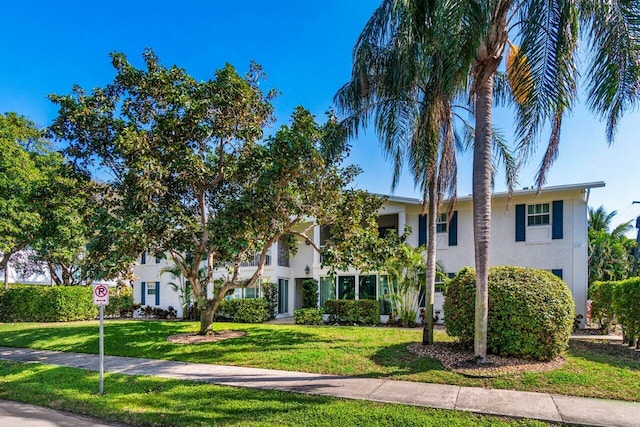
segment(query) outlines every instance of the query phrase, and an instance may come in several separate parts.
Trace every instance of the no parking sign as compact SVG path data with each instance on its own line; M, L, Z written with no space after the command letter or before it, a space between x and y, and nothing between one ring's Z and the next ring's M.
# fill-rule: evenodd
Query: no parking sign
M107 285L103 284L94 284L93 289L93 305L109 305L109 290Z

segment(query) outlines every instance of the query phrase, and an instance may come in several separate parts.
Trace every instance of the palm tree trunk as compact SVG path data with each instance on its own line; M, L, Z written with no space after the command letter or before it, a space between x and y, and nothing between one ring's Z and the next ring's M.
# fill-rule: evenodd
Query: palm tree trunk
M492 162L491 158L493 85L492 73L485 68L483 75L476 75L476 129L473 165L473 196L476 281L474 352L477 363L485 363L487 351L488 290L489 254L489 247L491 227L491 200Z
M426 272L426 289L425 320L422 343L424 345L431 345L434 341L434 323L433 325L434 311L435 279L436 253L436 229L438 209L437 208L438 204L435 181L436 168L434 167L429 180L428 221L428 228Z

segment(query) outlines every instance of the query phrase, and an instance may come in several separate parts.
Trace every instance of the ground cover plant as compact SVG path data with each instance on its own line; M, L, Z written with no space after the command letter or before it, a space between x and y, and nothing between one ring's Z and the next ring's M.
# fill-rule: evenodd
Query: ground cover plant
M299 371L367 377L389 378L401 380L555 393L572 395L633 401L640 401L640 359L630 350L621 346L599 344L586 347L573 342L564 354L568 362L554 371L533 373L513 373L490 378L475 378L448 371L435 359L414 356L407 349L407 345L421 341L421 330L375 327L278 325L262 324L257 325L228 323L216 324L216 330L230 329L246 332L246 336L212 343L185 345L167 342L166 338L171 335L197 331L198 324L192 322L130 321L105 321L105 352L109 355L140 357ZM98 353L98 322L92 321L57 324L0 324L0 346L25 347L73 352ZM436 331L436 341L453 340L442 331ZM606 348L624 348L628 353L612 354Z
M0 397L47 406L137 426L192 425L232 425L255 426L288 425L323 426L352 425L356 419L359 425L376 426L418 425L425 426L543 426L548 424L529 420L510 420L455 411L428 409L413 407L273 391L228 387L142 376L132 377L107 373L105 380L105 395L101 396L96 393L98 374L78 369L41 365L0 362Z

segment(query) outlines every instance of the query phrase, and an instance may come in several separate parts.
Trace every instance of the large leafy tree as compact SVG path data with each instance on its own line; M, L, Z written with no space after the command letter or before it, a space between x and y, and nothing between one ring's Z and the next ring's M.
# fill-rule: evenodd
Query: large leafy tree
M382 202L378 197L347 189L358 169L339 167L348 150L341 129L331 117L325 125L319 125L305 109L297 109L289 126L284 126L264 143L259 143L265 126L272 121L271 91L265 95L259 87L262 71L254 64L244 78L228 63L208 81L197 81L180 68L162 66L153 52L149 50L144 53L145 69L134 68L121 53L111 55L117 73L114 82L89 94L76 86L72 95L50 97L60 106L59 115L51 127L53 135L69 142L68 153L79 165L109 174L96 208L96 218L101 226L91 244L97 254L109 254L102 262L113 274L146 249L158 255L169 254L183 276L190 282L201 312L200 334L212 333L213 316L220 301L232 288L255 285L262 273L269 249L273 243L282 239L295 249L294 239L299 238L311 242L309 231L316 223L333 226L334 242L325 249L325 261L337 266L368 260L357 248L379 248L375 215ZM249 259L258 259L256 271L248 278L240 276L240 264ZM228 274L214 282L214 273L226 265Z
M43 176L38 168L33 155L28 149L40 144L43 137L42 133L35 124L26 118L13 113L0 116L0 167L0 252L2 256L0 263L0 269L4 270L4 287L8 287L8 267L10 258L33 242L37 230L41 224L40 215L33 201L44 180Z
M32 201L40 215L41 222L36 238L30 246L35 250L37 260L46 264L53 282L58 285L75 285L91 283L92 278L89 266L89 259L86 249L93 231L92 210L94 187L86 175L75 170L60 153L52 152L35 157L37 166L43 176L43 185L39 188Z
M74 170L59 153L50 150L42 129L26 118L13 113L0 116L0 143L3 154L0 164L0 231L2 236L0 251L3 255L0 267L5 272L4 281L6 288L8 280L8 265L10 260L18 270L30 273L48 269L55 284L77 284L86 279L79 273L88 230L85 215L88 196L88 183L85 177Z

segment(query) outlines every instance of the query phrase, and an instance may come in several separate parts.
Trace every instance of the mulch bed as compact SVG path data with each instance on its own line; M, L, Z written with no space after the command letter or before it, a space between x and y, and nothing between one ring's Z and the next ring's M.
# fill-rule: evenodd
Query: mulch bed
M242 337L246 335L246 332L240 331L224 330L226 331L216 331L215 333L208 335L199 335L196 333L187 333L168 336L166 340L169 342L183 344L195 344L215 342L223 340Z
M550 361L539 361L493 355L487 355L486 363L481 365L475 363L472 353L461 348L455 343L434 343L433 345L425 346L420 343L414 343L407 347L408 351L415 355L434 358L440 361L445 369L460 373L467 376L480 377L491 377L514 373L525 372L538 372L554 370L562 366L566 361L563 357L559 356L555 359Z

